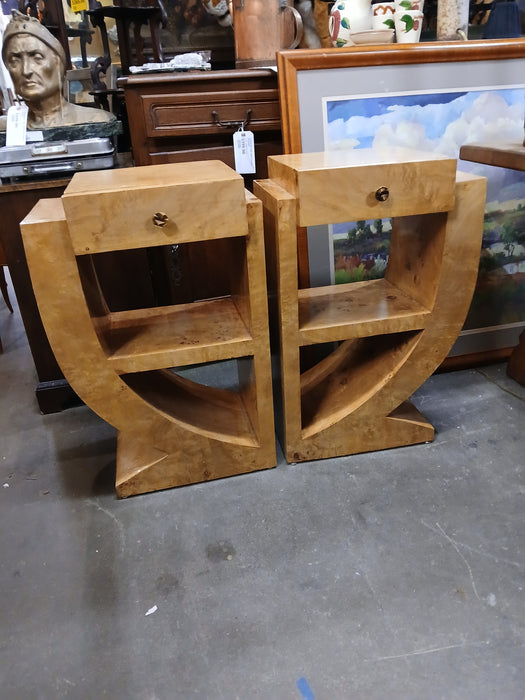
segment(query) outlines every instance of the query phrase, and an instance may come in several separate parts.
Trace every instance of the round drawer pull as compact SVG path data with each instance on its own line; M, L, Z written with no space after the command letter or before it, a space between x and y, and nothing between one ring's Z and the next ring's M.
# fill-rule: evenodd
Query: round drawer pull
M377 189L375 193L375 196L378 201L385 201L388 199L389 195L389 191L388 187L384 186L382 186Z
M158 212L153 215L152 220L155 226L161 227L165 226L169 219L168 215L166 213L162 212Z

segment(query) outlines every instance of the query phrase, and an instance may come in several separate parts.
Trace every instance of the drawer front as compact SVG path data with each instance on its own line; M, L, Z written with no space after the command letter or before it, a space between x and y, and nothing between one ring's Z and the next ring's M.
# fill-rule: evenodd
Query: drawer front
M386 218L449 211L453 209L455 196L456 159L404 149L390 149L387 154L369 149L271 157L269 160L269 177L298 199L298 224L303 226L369 219Z
M246 129L253 131L280 129L280 111L277 90L264 90L262 91L246 91L239 93L231 92L189 93L177 95L149 95L141 97L145 119L146 135L151 138L222 133L235 130L244 120ZM227 124L235 121L234 125Z
M220 161L195 161L190 167L183 163L178 163L76 174L62 197L74 250L77 255L117 250L131 249L247 235L246 203L243 178Z

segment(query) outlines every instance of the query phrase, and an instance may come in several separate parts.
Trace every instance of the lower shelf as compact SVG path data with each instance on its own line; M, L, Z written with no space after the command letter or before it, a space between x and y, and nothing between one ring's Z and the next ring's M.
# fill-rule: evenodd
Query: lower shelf
M383 387L407 359L417 344L421 334L418 330L344 341L328 356L301 375L301 410L302 438L306 439L334 425L363 405Z
M121 376L128 386L152 406L190 432L223 442L251 447L257 447L259 443L245 403L242 388L237 391L208 386L176 374L169 370L159 370ZM251 358L242 358L239 362L251 363Z

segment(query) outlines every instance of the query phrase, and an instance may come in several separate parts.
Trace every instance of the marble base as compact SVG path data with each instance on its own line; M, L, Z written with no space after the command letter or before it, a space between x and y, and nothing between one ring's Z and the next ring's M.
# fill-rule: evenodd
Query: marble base
M123 129L122 122L115 120L116 121L88 123L58 127L40 130L43 135L43 141L66 141L79 140L91 138L106 138L119 135L123 133ZM6 132L0 130L0 147L5 146Z

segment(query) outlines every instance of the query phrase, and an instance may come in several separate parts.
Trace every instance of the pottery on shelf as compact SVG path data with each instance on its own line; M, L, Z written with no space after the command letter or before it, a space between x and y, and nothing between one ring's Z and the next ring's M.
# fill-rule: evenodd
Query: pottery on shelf
M331 10L329 20L329 31L332 42L335 47L342 47L353 44L350 34L354 32L364 31L372 29L372 9L371 0L337 0L334 4Z

